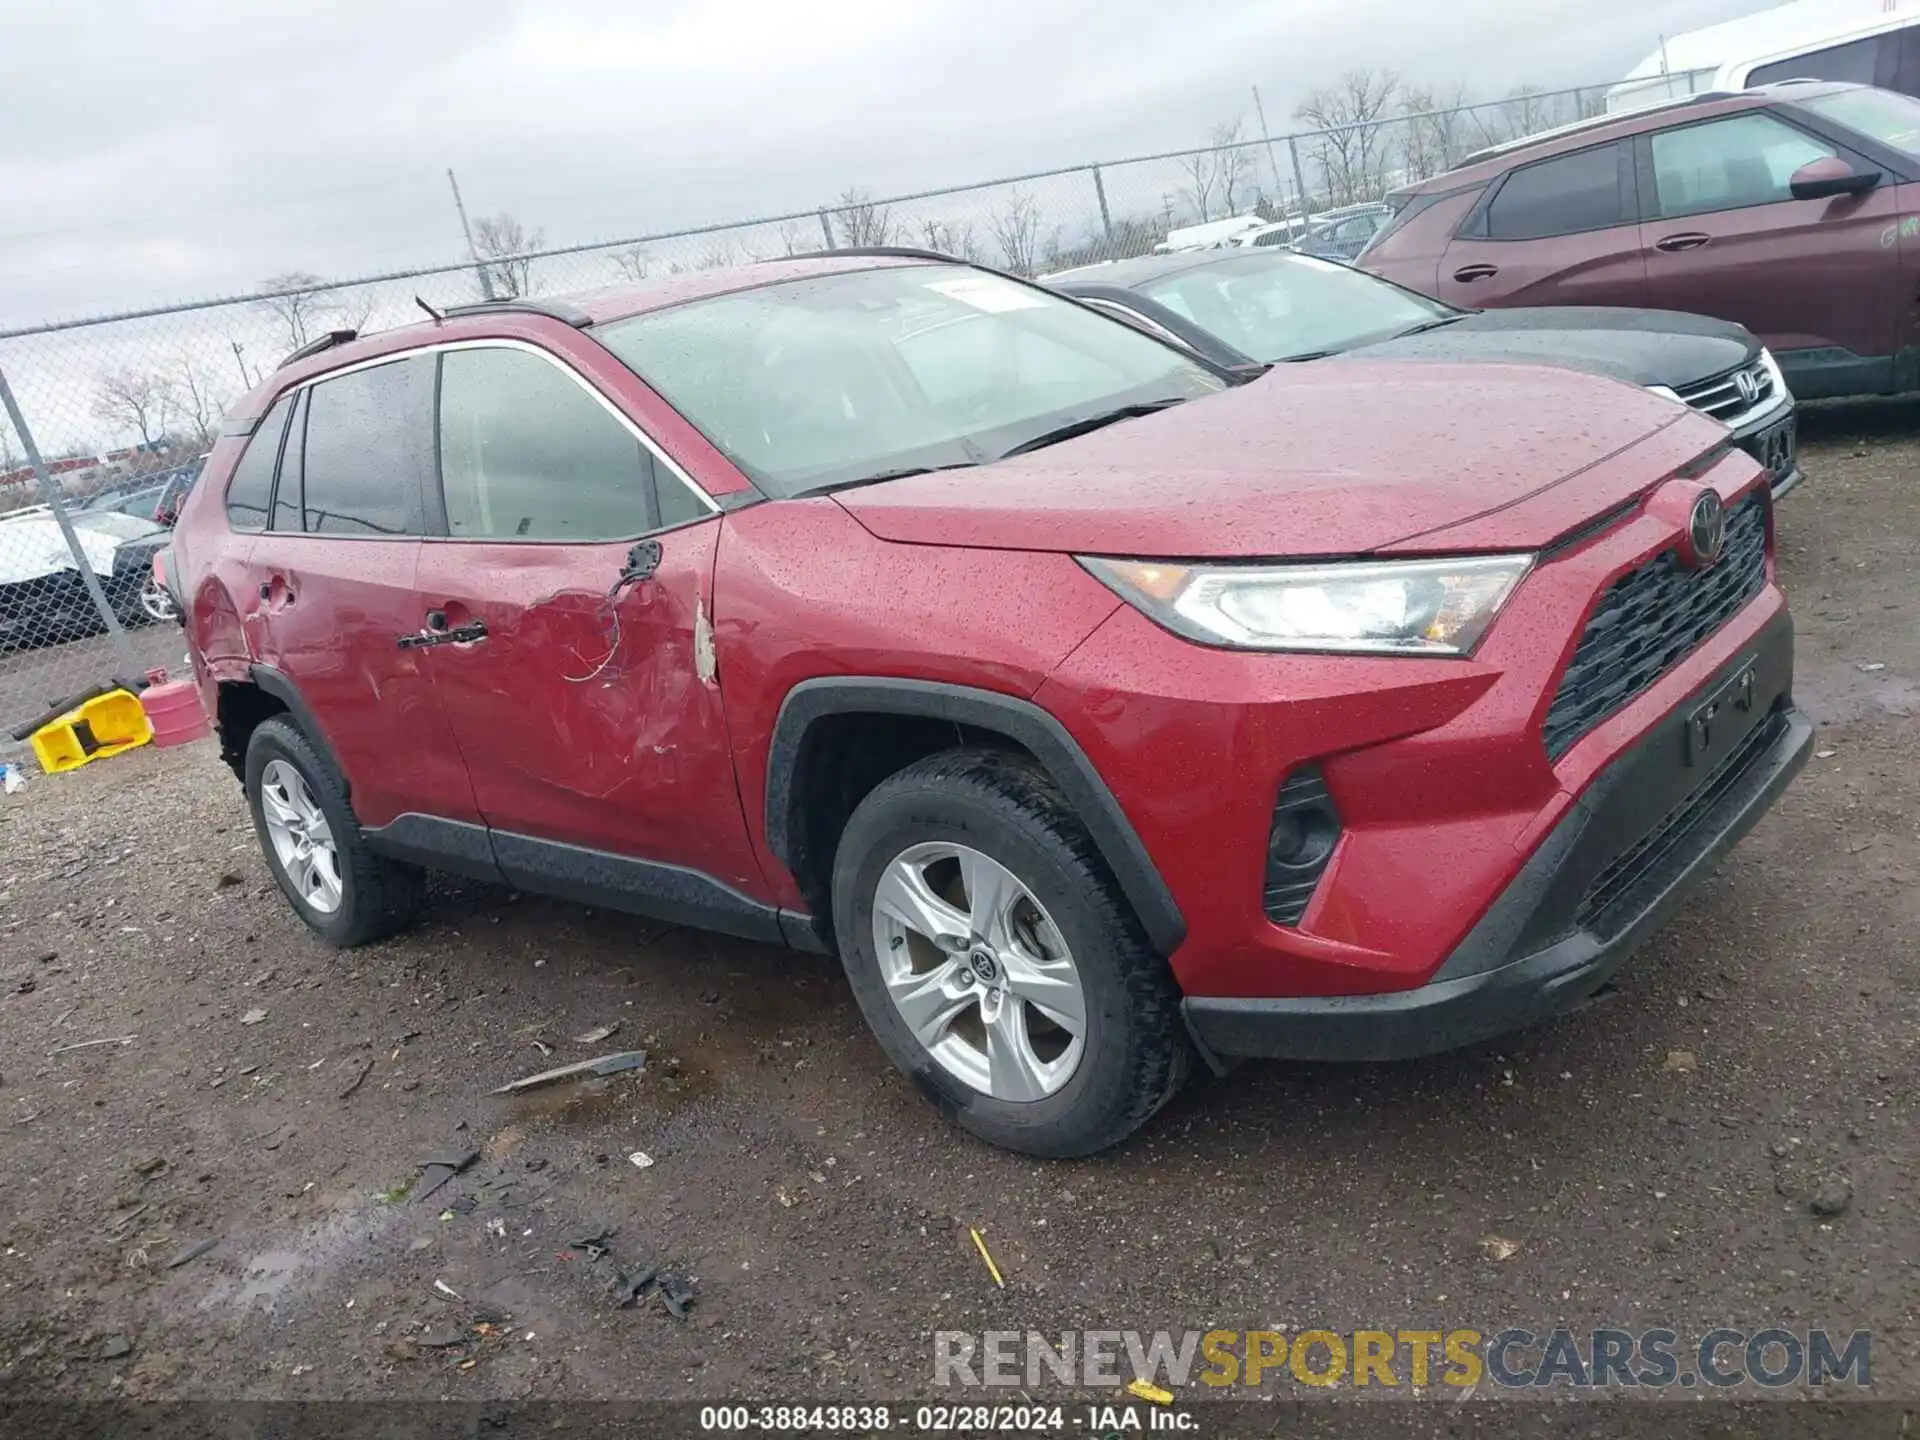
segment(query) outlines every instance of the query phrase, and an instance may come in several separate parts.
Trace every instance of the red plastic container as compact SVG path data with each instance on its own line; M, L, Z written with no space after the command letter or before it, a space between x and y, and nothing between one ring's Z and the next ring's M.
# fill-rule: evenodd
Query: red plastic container
M195 686L190 680L151 685L140 694L140 701L153 730L152 744L162 747L182 745L209 734L210 727Z

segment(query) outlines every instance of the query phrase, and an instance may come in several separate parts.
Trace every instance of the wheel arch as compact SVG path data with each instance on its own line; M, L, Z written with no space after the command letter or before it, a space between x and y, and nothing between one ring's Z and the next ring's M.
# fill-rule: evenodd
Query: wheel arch
M790 871L814 905L815 926L825 940L830 932L830 910L819 899L831 883L832 851L822 840L820 808L823 781L832 774L831 741L849 719L871 717L922 727L951 727L959 742L999 743L1023 752L1051 777L1088 831L1152 944L1164 956L1171 956L1186 937L1186 924L1177 904L1122 808L1078 743L1053 715L1027 700L966 686L888 677L822 677L800 683L787 694L774 725L766 769L765 822L768 848ZM913 750L900 765L888 765L885 751L867 788L942 744L913 743L908 732L893 730ZM831 843L835 844L855 801L826 810Z
M249 667L246 680L220 680L218 688L218 717L223 759L244 782L246 749L253 731L259 724L276 715L287 714L298 725L308 741L339 778L343 794L351 798L351 785L313 712L294 682L278 669L257 662Z

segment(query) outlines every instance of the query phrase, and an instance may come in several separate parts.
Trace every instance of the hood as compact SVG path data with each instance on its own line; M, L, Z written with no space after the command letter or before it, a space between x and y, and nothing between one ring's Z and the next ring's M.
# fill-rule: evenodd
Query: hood
M1326 557L1362 554L1503 511L1516 515L1502 549L1543 545L1645 489L1724 439L1724 428L1668 398L1575 371L1543 366L1357 362L1279 367L1252 383L1003 462L891 481L834 497L867 529L884 540L934 545L1159 557Z
M17 583L76 569L72 554L57 523L51 516L37 516L0 522L0 583ZM73 517L74 532L89 565L101 577L113 574L115 555L122 541L118 537L80 522L80 517Z
M1476 313L1441 329L1365 347L1342 358L1372 360L1428 360L1552 364L1576 368L1638 385L1658 385L1679 389L1723 374L1758 355L1760 344L1745 327L1732 322L1655 309L1567 308L1493 310Z

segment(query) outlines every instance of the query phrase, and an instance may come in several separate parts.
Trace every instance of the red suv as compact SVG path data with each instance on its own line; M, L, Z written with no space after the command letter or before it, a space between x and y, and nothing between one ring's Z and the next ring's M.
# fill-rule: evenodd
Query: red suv
M1397 213L1358 260L1360 267L1458 306L1604 305L1690 311L1744 324L1773 352L1795 397L1805 399L1920 390L1920 99L1857 85L1790 81L1736 94L1710 94L1623 115L1610 115L1483 152L1461 167L1390 196Z
M1236 377L1048 290L935 255L887 250L778 262L577 300L497 303L297 356L237 408L181 518L166 571L183 596L195 671L278 881L305 922L341 946L381 937L407 919L426 866L839 956L884 1050L978 1135L1040 1155L1084 1154L1126 1136L1174 1092L1196 1057L1380 1058L1434 1052L1558 1013L1592 993L1787 784L1812 736L1791 698L1792 626L1774 575L1766 477L1715 422L1635 387L1562 369L1364 362Z

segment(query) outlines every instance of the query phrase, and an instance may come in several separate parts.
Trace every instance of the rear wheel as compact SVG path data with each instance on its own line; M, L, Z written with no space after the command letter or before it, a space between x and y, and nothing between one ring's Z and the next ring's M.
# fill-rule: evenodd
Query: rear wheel
M1022 758L980 749L930 756L881 783L856 809L841 839L835 865L834 918L844 963L863 1012L890 1058L967 1129L996 1144L1039 1156L1091 1154L1128 1136L1174 1093L1187 1073L1191 1052L1179 1019L1177 990L1163 960L1152 951L1085 831L1046 774Z
M380 939L402 928L412 916L423 890L420 870L376 855L367 847L338 777L292 721L278 716L260 723L249 738L245 768L245 793L270 871L299 916L330 944L346 948Z

